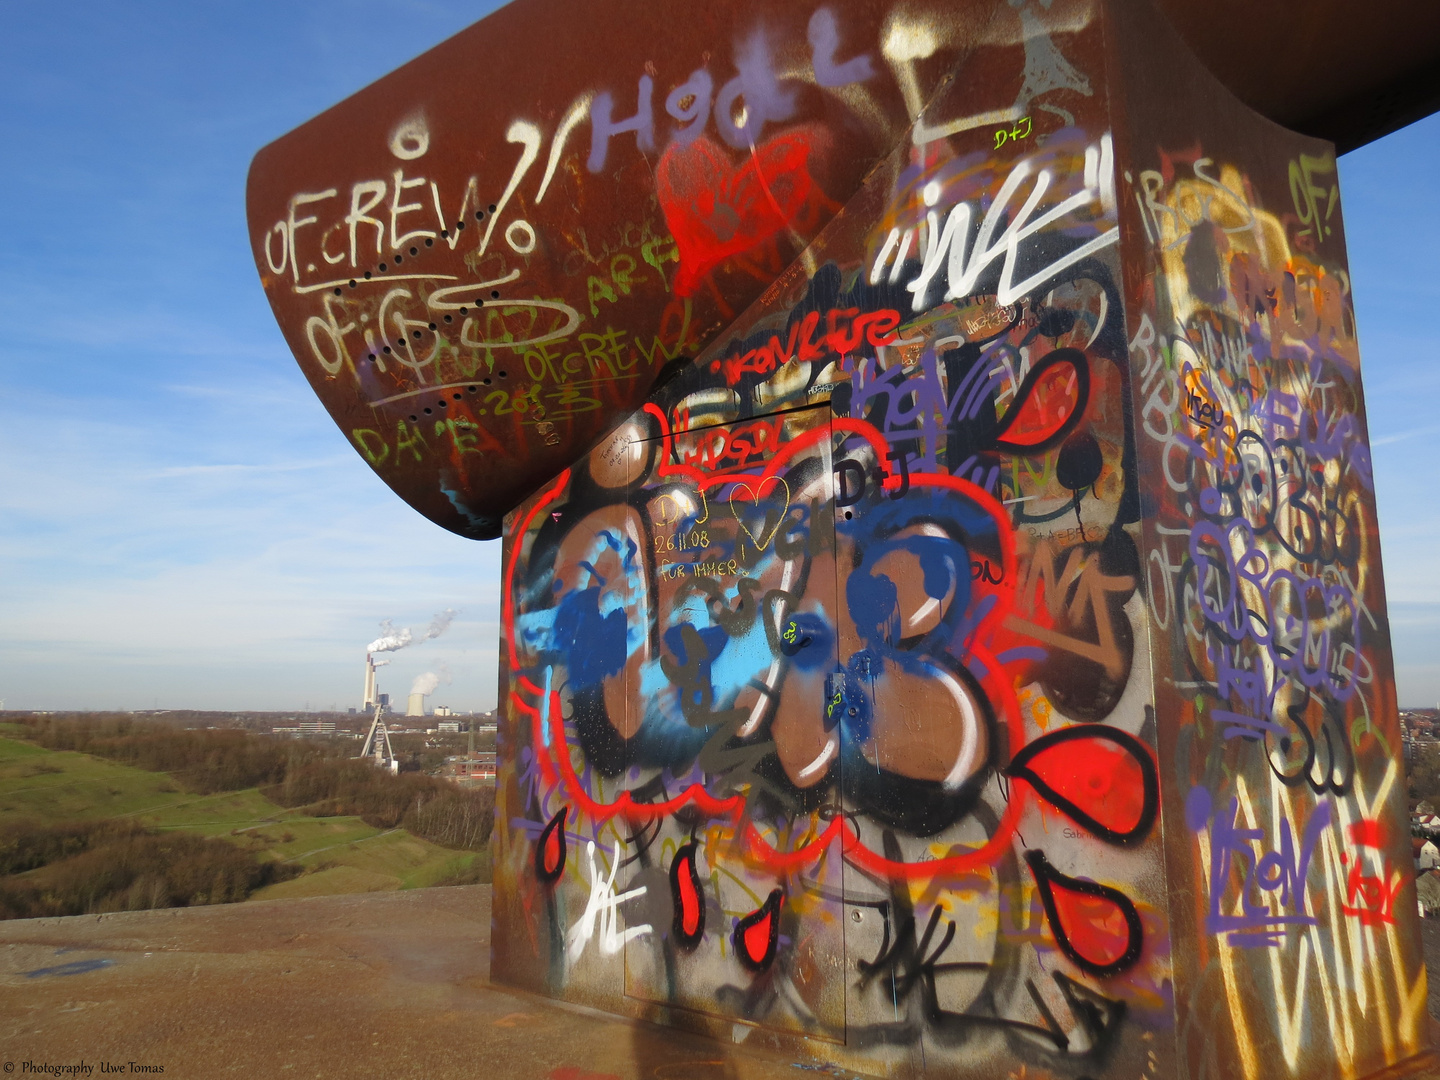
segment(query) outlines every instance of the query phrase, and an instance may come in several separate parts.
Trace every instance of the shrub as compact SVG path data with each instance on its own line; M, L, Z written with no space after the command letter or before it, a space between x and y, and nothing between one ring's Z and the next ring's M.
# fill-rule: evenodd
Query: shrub
M450 849L481 851L487 847L493 827L494 791L490 788L457 788L446 781L416 772L389 773L364 760L338 757L339 749L332 744L276 742L239 730L186 730L125 716L63 717L21 716L28 738L51 749L82 751L148 770L169 772L189 789L202 794L256 787L271 801L318 817L352 815L379 829L405 828L415 835Z
M44 825L26 819L0 824L0 876L23 873L81 853L97 845L128 837L142 831L135 823L123 820L80 822Z
M355 815L376 828L404 828L413 834L444 847L466 850L485 850L493 828L494 793L492 788L460 789L440 779L412 773L395 776L378 769L365 760L314 760L287 771L284 781L261 791L268 799L288 807L300 807L313 816Z
M51 863L31 876L0 880L0 917L13 918L71 915L166 907L206 905L244 900L255 888L297 875L297 869L282 864L257 862L252 856L224 840L208 839L185 833L156 834L132 827L129 832L92 833L87 850Z
M86 718L29 716L20 718L27 730L25 737L49 749L80 751L151 771L168 772L188 789L203 795L280 782L292 766L333 753L326 745L314 743L279 743L254 736L243 730L181 730L167 724L134 720L128 717Z

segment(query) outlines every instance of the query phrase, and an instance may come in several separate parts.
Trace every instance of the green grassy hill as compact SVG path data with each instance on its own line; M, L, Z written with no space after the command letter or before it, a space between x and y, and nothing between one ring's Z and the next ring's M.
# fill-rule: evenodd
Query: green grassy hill
M44 825L123 818L149 829L185 831L206 837L224 838L264 859L296 865L304 871L300 876L258 889L251 900L414 888L456 881L488 880L488 853L452 851L411 835L403 829L381 830L353 816L315 818L271 802L254 789L202 796L184 792L168 774L147 771L72 751L54 751L0 736L0 825L25 819Z

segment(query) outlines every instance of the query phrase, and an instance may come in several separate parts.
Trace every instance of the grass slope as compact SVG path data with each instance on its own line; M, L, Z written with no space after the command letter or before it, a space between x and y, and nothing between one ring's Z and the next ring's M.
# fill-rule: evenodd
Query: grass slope
M182 830L209 837L225 837L256 852L262 858L294 863L306 869L305 875L255 891L251 899L327 895L423 887L488 869L486 854L448 850L400 830L381 831L354 817L313 818L270 802L255 789L201 796L183 792L167 774L145 771L75 752L54 751L0 736L0 821L28 819L43 823L128 817L149 828Z

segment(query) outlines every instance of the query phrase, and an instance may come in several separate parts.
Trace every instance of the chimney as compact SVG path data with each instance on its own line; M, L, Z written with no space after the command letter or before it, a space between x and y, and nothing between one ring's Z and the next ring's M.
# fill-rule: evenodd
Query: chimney
M363 709L367 711L372 710L376 703L376 671L372 655L367 652L366 658L363 703Z

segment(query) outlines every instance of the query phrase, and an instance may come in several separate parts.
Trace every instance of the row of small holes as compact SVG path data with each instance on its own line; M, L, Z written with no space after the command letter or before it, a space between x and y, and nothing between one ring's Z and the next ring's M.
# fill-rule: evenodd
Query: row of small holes
M449 402L440 397L437 401L437 407L444 409L448 407ZM479 386L471 385L467 387L467 393L474 394L479 393ZM451 395L453 400L458 401L462 400L462 393L456 392ZM433 410L429 407L425 407L422 412L427 415L433 415ZM498 377L503 379L508 376L504 370L497 372ZM418 415L412 414L408 419L413 423L418 421ZM481 381L485 385L491 385L491 379L486 378Z
M412 331L412 337L418 341L421 337L421 330ZM382 346L382 353L388 355L392 352L391 346ZM366 355L369 361L374 362L377 358L376 353L370 353ZM428 324L428 329L433 332L438 329L437 324L432 322ZM452 323L452 315L446 314L443 318L444 322ZM463 306L458 310L461 315L465 315L468 309ZM499 299L499 294L497 289L492 292L492 298ZM477 298L476 303L477 307L483 305L483 299ZM505 378L505 373L501 372L500 376Z
M403 261L404 255L398 252L393 255L393 262L397 265ZM417 257L420 249L412 245L409 250L410 257ZM477 209L475 216L477 221L483 220L485 210ZM455 223L455 228L457 232L465 228L465 222L461 220ZM384 261L378 264L378 271L382 273L387 270L387 265ZM358 287L358 279L350 279L348 285L351 289ZM366 270L363 275L364 280L370 280L373 272ZM448 238L450 234L449 229L442 229L441 238ZM433 247L433 238L426 238L425 247ZM493 299L499 299L499 290L493 290L491 295ZM342 289L337 286L334 290L334 295L342 295ZM493 214L496 210L496 204L490 204L489 211ZM477 307L483 305L483 299L477 298L475 302ZM466 309L461 308L462 315Z
M477 308L484 305L485 298L477 296L474 303ZM465 229L465 221L456 221L455 229L459 231ZM499 289L491 291L490 298L497 301L500 297ZM477 221L483 219L485 210L476 210L475 215ZM347 283L351 289L358 287L358 280L352 279ZM418 248L413 246L408 250L412 257L418 255ZM397 252L394 257L395 264L403 261L403 256ZM373 363L377 358L375 353L369 353L366 358ZM426 238L425 247L433 247L433 238ZM382 273L388 268L384 262L378 264L378 268ZM389 346L383 346L382 352L388 355L393 351ZM443 318L444 322L452 323L452 315L446 314ZM437 324L431 322L427 328L433 332L437 329ZM463 306L458 309L461 315L467 314L468 308ZM421 331L413 331L412 336L418 340L421 336ZM366 271L363 276L368 281L372 276L371 271ZM334 290L335 295L342 295L342 289L337 286ZM496 204L491 204L488 209L493 214L496 210ZM441 236L445 238L449 236L449 230L442 230ZM507 373L502 371L498 373L500 378L507 378ZM488 386L491 381L487 378L483 382ZM432 410L426 409L427 414Z

